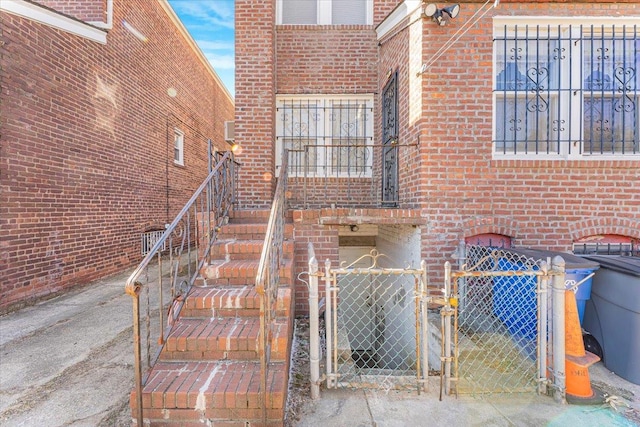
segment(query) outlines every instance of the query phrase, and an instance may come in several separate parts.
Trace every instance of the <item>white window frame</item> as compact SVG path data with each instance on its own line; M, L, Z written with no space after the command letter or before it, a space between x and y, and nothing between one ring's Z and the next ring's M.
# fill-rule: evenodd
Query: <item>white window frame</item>
M285 24L288 25L332 25L332 1L349 1L347 0L312 0L316 1L317 11L317 22L314 24ZM366 24L363 25L373 25L373 0L366 0ZM283 17L283 4L284 0L277 0L276 11L276 25L282 25Z
M309 139L320 147L315 150L314 166L303 171L290 169L289 176L308 176L334 178L372 178L373 158L374 124L375 118L373 107L374 94L352 95L342 95L307 95L303 96L293 95L276 95L276 175L279 176L284 150L285 140L291 138L285 135L282 112L287 102L299 103L303 102L316 103L317 109L321 111L320 118L322 122L317 128L316 132L321 134ZM354 166L354 170L336 172L331 166L326 164L330 155L321 147L334 145L333 124L329 117L330 113L324 113L332 108L333 103L347 103L356 101L364 103L367 112L367 116L364 125L365 134L357 139L364 139L363 154L366 158L366 163ZM290 161L290 168L293 166Z
M561 109L557 119L565 120L566 125L571 124L564 131L566 135L580 135L580 140L572 142L571 154L567 143L561 144L559 153L537 153L533 152L503 153L496 150L496 145L498 122L498 100L500 96L507 97L516 95L505 92L501 93L497 87L498 54L495 42L492 47L493 64L492 79L492 114L492 158L496 160L517 159L544 160L640 160L640 153L608 153L604 154L596 153L582 153L580 147L583 143L584 96L559 95L551 90L549 102L557 102L559 98L562 105L569 106ZM640 29L640 17L551 17L547 16L531 17L516 17L498 16L493 19L494 38L504 36L504 29L513 30L516 26L520 28L540 26L541 31L545 31L544 36L548 25L556 34L559 28L565 34L569 34L569 28L577 32L581 25L588 28L592 25L597 28L610 26L614 28L617 34L622 34L623 26L631 27L635 26ZM572 88L582 79L582 55L576 55L563 61L571 61L571 66L563 65L563 72L560 76L560 88L567 88L569 80L573 81ZM640 89L639 87L636 105L636 123L640 128ZM583 52L582 43L572 47L573 51ZM558 46L566 48L569 41L563 39ZM525 37L517 39L524 41Z
M174 164L181 166L184 166L184 132L177 128L175 128L174 131L174 157L173 155L174 160Z

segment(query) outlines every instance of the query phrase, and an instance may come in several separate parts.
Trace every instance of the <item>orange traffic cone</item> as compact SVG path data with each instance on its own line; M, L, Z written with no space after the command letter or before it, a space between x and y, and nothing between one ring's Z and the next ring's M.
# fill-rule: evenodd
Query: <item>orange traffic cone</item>
M598 356L592 353L585 351L579 319L576 299L574 291L568 290L565 293L565 348L566 398L569 403L582 404L595 404L604 402L602 393L591 386L588 367L600 360Z

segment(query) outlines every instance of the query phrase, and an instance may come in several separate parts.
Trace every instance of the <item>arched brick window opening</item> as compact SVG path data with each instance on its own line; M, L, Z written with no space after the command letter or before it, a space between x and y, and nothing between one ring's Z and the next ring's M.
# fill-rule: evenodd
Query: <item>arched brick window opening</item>
M472 245L489 247L504 248L511 248L511 237L499 234L493 233L484 233L464 238L467 245Z
M640 240L625 236L613 234L603 234L599 235L588 236L577 240L573 244L573 250L574 254L583 255L594 254L603 255L615 255L640 256Z

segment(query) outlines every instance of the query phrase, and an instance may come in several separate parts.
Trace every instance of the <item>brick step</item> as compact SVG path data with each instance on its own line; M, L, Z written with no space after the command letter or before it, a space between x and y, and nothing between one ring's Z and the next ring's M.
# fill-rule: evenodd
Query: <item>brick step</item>
M259 355L259 344L258 340L260 327L259 318L253 317L245 318L220 318L200 319L180 318L173 327L160 356L161 360L246 360L257 359ZM287 356L288 339L290 334L288 318L275 322L271 343L271 360L284 360Z
M264 241L267 228L267 223L256 223L255 221L252 223L237 223L231 222L221 227L218 233L218 239L229 239L259 240ZM293 240L293 223L286 223L284 227L284 238L288 240Z
M193 287L180 313L181 318L239 317L252 317L259 316L260 298L254 286L217 286L213 287L199 286ZM287 287L280 287L278 291L278 304L276 316L281 317L289 317L291 313L291 301L292 289Z
M270 216L270 209L250 209L248 210L234 210L230 212L229 217L230 222L239 223L249 223L262 222L266 224Z
M248 240L244 239L240 240L236 239L219 239L212 245L211 252L211 258L223 260L248 260L252 259L259 260L262 250L264 242L263 240ZM283 242L283 252L291 258L294 251L294 244L292 240Z
M236 425L240 419L242 423L249 422L251 426L264 425L262 421L261 396L260 389L261 377L260 362L247 361L235 362L224 361L210 362L173 362L159 361L154 367L143 390L142 399L144 417L151 425L174 426L207 425ZM283 426L288 371L287 362L271 363L267 379L267 396L266 401L268 426ZM131 392L130 405L134 414L136 407L136 391Z
M200 272L207 285L254 285L259 265L259 260L234 260L228 261L214 260L212 263L204 267ZM281 286L293 283L293 259L284 259L283 264L280 269L280 274Z
M235 210L229 213L229 222L240 223L251 223L260 222L267 223L271 213L270 209L250 209L246 210ZM287 211L285 214L285 221L292 221L293 216L291 211Z

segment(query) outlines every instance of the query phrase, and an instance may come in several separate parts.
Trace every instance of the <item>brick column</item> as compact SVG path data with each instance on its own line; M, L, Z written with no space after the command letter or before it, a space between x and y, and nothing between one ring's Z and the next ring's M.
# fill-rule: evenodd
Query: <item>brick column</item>
M270 206L274 185L274 163L273 159L275 143L274 127L275 81L274 55L275 45L275 0L257 2L249 0L237 0L235 4L236 28L236 55L235 138L242 148L236 158L241 164L239 172L238 198L240 209Z

